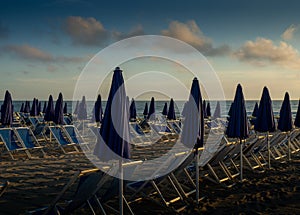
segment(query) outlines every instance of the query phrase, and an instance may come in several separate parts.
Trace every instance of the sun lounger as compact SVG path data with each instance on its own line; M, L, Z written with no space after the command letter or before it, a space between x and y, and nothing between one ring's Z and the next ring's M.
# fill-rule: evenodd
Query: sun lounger
M70 142L79 145L84 150L91 151L90 144L88 142L84 141L82 137L80 136L78 131L76 127L72 125L63 125L62 128Z
M28 149L37 149L41 151L44 157L46 156L46 153L44 151L42 146L41 146L36 138L30 128L26 127L19 127L17 128L13 128L14 131L17 137L22 144Z
M28 150L18 139L15 133L12 128L1 128L0 131L0 137L6 148L9 154L13 160L15 159L13 154L16 152L20 151L24 151L29 159L31 156L31 155Z
M8 187L9 183L7 180L5 183L1 183L0 186L0 197L4 194Z
M48 130L49 129L51 134L54 138L55 141L61 149L65 154L77 152L78 153L79 151L77 147L75 146L78 144L74 143L73 143L68 139L61 126L48 126ZM69 148L73 148L74 150L67 152L66 149Z

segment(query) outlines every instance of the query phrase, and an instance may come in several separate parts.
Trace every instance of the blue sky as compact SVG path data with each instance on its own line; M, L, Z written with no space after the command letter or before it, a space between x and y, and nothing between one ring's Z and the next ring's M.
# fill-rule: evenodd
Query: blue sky
M220 78L227 99L232 99L237 83L242 83L246 99L256 99L260 97L263 86L268 85L273 99L282 99L286 90L293 99L298 99L300 95L300 15L299 11L300 5L299 1L176 1L93 1L75 0L53 1L1 1L0 6L0 99L4 94L6 88L11 91L15 99L47 98L50 93L56 97L61 90L66 99L71 99L77 79L82 69L92 56L105 47L121 39L136 35L153 34L170 36L184 41L193 46L206 56ZM125 68L130 71L130 62Z

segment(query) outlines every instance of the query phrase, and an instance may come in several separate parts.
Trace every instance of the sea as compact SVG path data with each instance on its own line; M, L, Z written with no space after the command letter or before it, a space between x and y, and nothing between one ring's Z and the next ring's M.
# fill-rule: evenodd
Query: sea
M148 108L150 104L150 100L148 101L135 101L137 113L138 116L142 117L144 108L145 107L145 103L148 103ZM226 101L220 101L221 109L221 115L224 117L228 115L228 112L232 101L228 100ZM246 103L246 108L248 116L252 115L252 112L254 108L256 101L259 105L259 101L251 100L247 100ZM279 117L279 113L282 102L281 100L273 100L272 102L274 115ZM155 101L155 112L157 113L161 113L163 109L165 102L167 102L169 108L169 101ZM175 107L177 117L181 114L185 101L174 101L175 103ZM67 103L68 114L69 113L73 113L75 108L76 104L77 101L63 101ZM295 116L297 111L298 105L298 100L292 100L290 101L291 105L291 109L293 116L294 118ZM87 101L87 107L88 117L92 117L92 112L94 105L95 101ZM19 111L21 107L22 103L25 103L25 101L13 101L14 109L14 111ZM211 114L213 115L217 102L218 101L209 101L211 109ZM102 107L105 111L106 101L102 101ZM44 101L41 101L41 107L43 110ZM207 105L208 101L206 101Z

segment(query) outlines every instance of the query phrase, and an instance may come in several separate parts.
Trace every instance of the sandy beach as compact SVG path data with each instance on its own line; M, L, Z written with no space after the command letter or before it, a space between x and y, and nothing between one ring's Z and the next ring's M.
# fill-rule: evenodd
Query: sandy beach
M273 169L258 174L248 170L244 171L245 182L241 183L237 182L232 188L226 188L218 184L213 183L204 178L200 178L200 194L205 197L198 206L193 201L183 212L183 214L300 214L300 207L298 203L300 196L300 156L294 153L292 162L288 163L282 163L278 161L272 161ZM56 196L76 171L94 168L94 165L86 158L84 154L72 154L68 155L57 155L49 158L26 160L21 159L14 161L7 159L1 159L0 181L8 180L10 183L8 190L0 199L0 214L24 214L28 211L47 206ZM132 207L136 214L171 214L173 213L162 207L147 200L142 200L133 204ZM86 207L77 210L75 214L90 214L90 210ZM168 190L163 190L163 192L168 192Z

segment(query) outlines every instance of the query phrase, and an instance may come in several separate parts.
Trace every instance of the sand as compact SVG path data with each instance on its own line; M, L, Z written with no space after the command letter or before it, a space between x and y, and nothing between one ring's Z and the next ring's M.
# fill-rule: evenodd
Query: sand
M198 206L191 201L189 207L182 212L184 214L300 214L300 158L299 154L294 154L292 162L284 163L277 161L272 162L273 169L260 173L255 173L249 170L244 171L245 182L237 184L231 188L226 188L218 184L215 184L201 177L201 195L205 197ZM46 206L53 200L76 171L94 168L94 165L86 158L84 154L77 154L63 155L59 152L52 154L50 158L28 159L19 158L15 162L8 157L2 157L0 164L0 181L8 180L10 185L6 193L0 199L0 214L23 214L27 211ZM136 214L173 214L164 208L146 200L142 200L133 205ZM90 214L90 211L86 208L82 208L75 214Z

